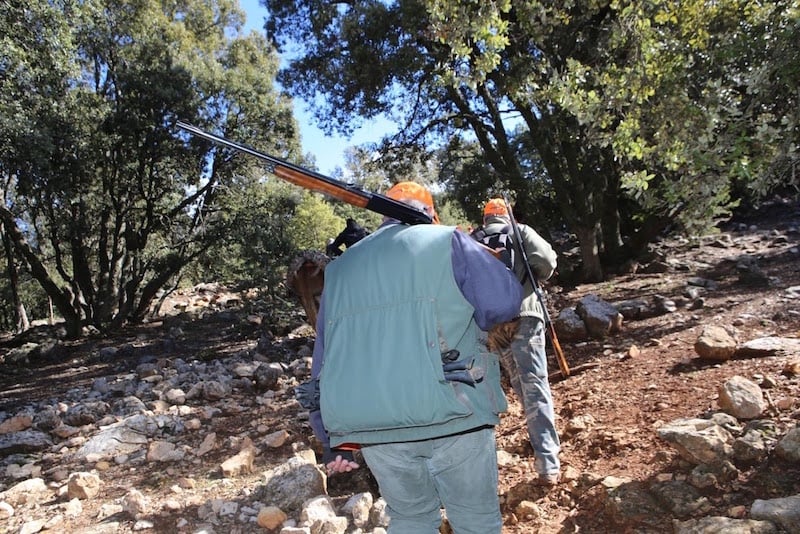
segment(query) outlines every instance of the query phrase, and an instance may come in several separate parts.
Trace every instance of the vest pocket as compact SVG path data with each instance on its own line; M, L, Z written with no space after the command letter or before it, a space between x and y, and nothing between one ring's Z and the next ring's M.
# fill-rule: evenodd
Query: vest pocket
M481 351L479 358L482 360L486 371L487 394L493 413L498 415L507 411L508 407L507 400L501 386L499 357L493 353L485 351Z
M441 364L437 366L430 365L427 355L409 354L385 373L371 373L370 379L364 380L357 378L362 374L342 369L330 368L326 365L321 374L321 405L323 420L328 431L332 434L426 426L440 424L471 414L471 410L457 399L453 385L445 380ZM378 354L376 360L384 359Z
M356 318L344 318L326 325L325 340L326 345L324 365L320 375L320 393L322 417L327 431L333 435L342 435L353 432L375 431L432 426L471 415L471 409L458 400L454 386L445 380L432 306L429 302L419 299L383 309L374 309ZM353 329L348 326L353 319L361 323L363 336L352 338ZM426 324L426 333L420 337L419 324ZM401 317L409 320L397 320Z

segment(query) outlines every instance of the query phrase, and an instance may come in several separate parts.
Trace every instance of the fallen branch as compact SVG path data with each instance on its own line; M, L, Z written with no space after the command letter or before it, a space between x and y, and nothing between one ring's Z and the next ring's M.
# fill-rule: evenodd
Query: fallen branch
M763 392L766 399L769 407L772 412L773 416L778 416L780 411L779 410L775 404L769 392L770 391L764 390Z
M560 370L549 374L548 378L550 382L561 381L567 378L586 370L598 367L602 364L599 362L592 362L588 363L575 366L570 368L569 376L565 378Z

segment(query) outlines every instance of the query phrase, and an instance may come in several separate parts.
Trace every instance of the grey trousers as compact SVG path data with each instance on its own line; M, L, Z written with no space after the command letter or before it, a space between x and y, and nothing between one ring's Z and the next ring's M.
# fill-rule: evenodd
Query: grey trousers
M557 474L561 468L558 456L560 449L560 442L556 428L553 401L548 379L547 358L545 348L544 320L536 317L520 317L519 327L509 348L501 351L500 357L501 365L507 374L513 388L524 407L529 438L535 454L534 466L538 474Z
M502 526L498 494L498 470L494 429L486 428L467 433L421 441L363 446L362 454L379 485L381 494L386 501L390 522L388 529L389 534L438 534L442 519L440 509L444 506L449 523L456 534L500 534Z

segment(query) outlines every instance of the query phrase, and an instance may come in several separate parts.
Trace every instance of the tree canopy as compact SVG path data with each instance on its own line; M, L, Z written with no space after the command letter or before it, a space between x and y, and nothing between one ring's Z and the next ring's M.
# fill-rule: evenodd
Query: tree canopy
M184 267L241 232L239 210L246 191L264 187L263 172L256 164L179 133L173 124L179 118L252 144L283 158L300 159L298 134L290 100L279 93L274 84L279 58L262 36L241 34L244 15L235 0L128 1L89 0L81 2L36 0L32 2L4 2L0 22L3 55L0 64L0 175L3 179L3 202L0 206L3 236L11 245L7 258L10 265L22 262L51 299L74 337L85 323L103 329L142 319L157 292L175 282Z
M280 80L294 95L318 102L317 117L323 127L348 132L362 118L385 114L394 118L400 129L381 147L385 154L398 154L411 149L444 150L448 184L468 213L477 213L481 202L499 190L508 190L532 221L544 221L551 205L580 241L585 279L600 279L606 268L639 251L668 225L678 224L686 231L704 230L729 212L742 196L753 197L797 181L797 83L798 1L731 0L708 2L578 0L569 2L420 0L331 2L264 0L271 13L265 28L279 49L293 43L300 50L280 73Z
M244 16L236 0L83 0L0 0L0 171L3 199L0 205L0 229L6 266L0 292L13 300L18 324L26 322L20 292L31 293L32 280L50 299L74 337L87 323L103 330L143 319L158 293L176 287L183 276L243 279L274 286L280 278L280 262L297 247L321 247L351 216L373 230L381 217L310 195L265 176L257 160L232 153L176 129L178 118L290 161L304 162L289 94L313 103L317 121L325 131L348 134L364 120L382 115L397 123L397 131L349 153L345 179L380 192L398 180L415 179L431 187L443 222L463 225L479 220L483 201L507 191L526 221L544 233L566 229L579 239L584 279L597 281L669 228L690 232L705 231L742 202L756 201L774 191L798 189L800 0L755 1L509 0L486 1L420 0L325 2L318 0L267 0L266 37L241 32ZM280 51L290 51L281 68Z

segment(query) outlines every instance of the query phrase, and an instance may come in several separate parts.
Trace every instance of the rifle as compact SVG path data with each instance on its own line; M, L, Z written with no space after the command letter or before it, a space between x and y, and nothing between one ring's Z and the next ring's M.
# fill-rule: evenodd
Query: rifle
M423 211L380 194L368 192L356 187L259 151L247 146L202 130L190 124L178 121L177 126L189 133L215 143L255 157L267 162L267 171L279 178L304 188L333 197L346 203L372 211L408 224L432 224L432 218Z
M526 276L530 279L534 291L541 305L542 309L546 328L555 352L559 367L563 378L567 378L570 374L570 370L557 337L555 329L549 314L541 287L529 264L521 233L514 217L511 206L504 192L503 197L504 203L507 209L514 235L514 240L519 253L526 269Z

